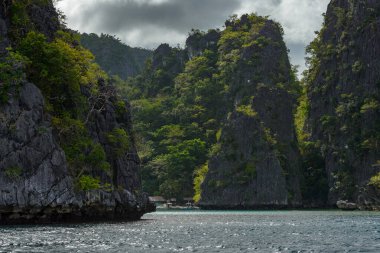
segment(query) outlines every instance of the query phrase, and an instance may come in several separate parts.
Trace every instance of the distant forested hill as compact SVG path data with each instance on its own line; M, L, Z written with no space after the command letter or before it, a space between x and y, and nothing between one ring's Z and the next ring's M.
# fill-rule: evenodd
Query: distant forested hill
M81 44L95 55L97 63L106 71L111 75L118 75L121 79L126 79L129 77L134 76L140 73L144 67L146 60L152 56L152 52L153 51L141 48L134 48L124 44L116 37L106 34L102 34L99 36L93 33L89 34L83 33L85 34L81 34Z

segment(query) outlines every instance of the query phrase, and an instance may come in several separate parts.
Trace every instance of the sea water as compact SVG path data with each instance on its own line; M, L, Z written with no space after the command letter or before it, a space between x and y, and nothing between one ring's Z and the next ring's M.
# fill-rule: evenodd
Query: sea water
M162 211L144 215L141 221L135 222L115 223L78 224L27 226L12 226L0 227L0 252L147 252L295 252L380 252L380 212L309 211Z

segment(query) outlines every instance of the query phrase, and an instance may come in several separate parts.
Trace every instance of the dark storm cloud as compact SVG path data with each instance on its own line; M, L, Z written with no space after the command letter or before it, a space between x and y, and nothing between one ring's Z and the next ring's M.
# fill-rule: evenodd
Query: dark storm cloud
M129 45L150 48L155 48L161 43L168 43L174 46L178 43L184 45L188 33L192 28L204 30L212 28L221 28L228 17L234 13L239 14L256 12L260 15L268 15L283 25L285 32L285 40L290 50L290 56L293 64L300 65L300 71L305 70L304 58L305 47L313 39L315 30L319 30L322 22L322 14L326 9L329 0L63 0L57 5L68 17L67 21L70 28L76 29L82 32L108 33L116 36Z
M147 26L152 26L163 27L169 30L181 32L190 30L192 28L205 29L220 26L227 17L232 14L234 10L238 9L240 5L240 0L180 0L170 0L157 2L149 1L136 1L131 0L107 1L102 0L95 3L86 2L81 5L81 18L77 19L77 24L82 27L91 27L111 33L117 33L121 31L143 28Z

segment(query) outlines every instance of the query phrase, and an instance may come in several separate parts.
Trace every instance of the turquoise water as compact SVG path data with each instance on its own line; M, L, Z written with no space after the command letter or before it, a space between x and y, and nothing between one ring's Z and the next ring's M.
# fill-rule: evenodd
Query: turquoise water
M141 221L130 223L112 223L44 226L18 226L0 227L0 252L148 252L296 252L380 252L380 212L306 211L259 211L255 212L197 211L171 211L169 212L158 212L145 215Z

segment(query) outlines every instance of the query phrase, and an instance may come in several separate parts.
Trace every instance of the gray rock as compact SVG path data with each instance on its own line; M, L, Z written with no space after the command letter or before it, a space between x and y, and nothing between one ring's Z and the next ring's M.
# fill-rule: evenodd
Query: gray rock
M253 40L263 36L271 42L261 48L253 42L251 46L240 49L240 59L237 65L238 69L231 77L228 97L232 98L232 111L225 121L219 143L219 151L210 160L208 166L208 172L202 186L201 198L198 204L203 208L241 209L294 207L301 205L299 156L292 112L295 104L295 100L286 89L290 82L291 67L287 56L287 52L278 26L273 21L267 20L257 33L250 34ZM235 26L231 29L237 29L248 21L248 16L243 16L237 24L227 22L226 26ZM223 54L228 54L230 49L226 48ZM279 87L277 83L283 83L285 87ZM245 106L242 110L240 106Z
M49 122L44 119L43 102L43 97L37 87L30 83L26 83L21 87L19 100L16 94L11 99L8 104L0 107L1 114L3 119L0 124L0 138L1 142L0 157L0 213L2 213L2 222L16 216L11 216L17 212L21 218L36 212L31 210L41 210L53 206L58 207L57 209L68 207L76 202L72 180L68 175L66 160L64 153L57 143L55 142ZM26 103L26 93L30 99ZM45 131L40 131L42 127Z
M376 202L380 205L378 193L371 193L368 184L371 177L380 172L380 167L375 165L380 158L379 137L379 124L380 116L378 107L365 110L365 106L368 102L379 103L380 85L380 34L379 30L380 22L380 2L373 0L354 1L346 0L332 0L329 5L326 14L325 26L321 32L319 44L320 51L317 56L318 66L313 66L313 71L308 86L308 97L310 105L307 122L307 128L311 141L318 144L325 166L329 187L328 201L331 206L335 205L339 199L346 199L354 203Z
M86 126L95 142L99 143L105 148L108 161L112 167L114 176L112 178L104 172L92 171L93 176L101 178L102 183L108 183L112 186L112 190L108 191L102 189L84 192L76 187L64 152L61 148L50 121L51 116L44 111L44 98L42 93L35 85L25 81L20 88L9 89L9 101L0 105L0 224L56 222L92 221L109 220L126 220L139 219L144 213L156 210L154 205L150 203L147 196L140 191L139 165L140 161L136 151L132 130L131 115L126 111L121 115L117 114L114 105L117 99L114 95L106 101L105 109L93 114L90 121ZM48 38L52 38L59 27L57 15L51 1L43 5L30 4L27 11L35 29L45 34ZM130 147L125 153L115 157L112 152L114 144L108 142L106 136L115 128L123 128L128 133L130 140ZM4 12L11 7L12 2L7 0L0 7L0 62L7 54L5 48L10 44L6 34L9 23ZM90 96L83 86L83 96Z
M0 106L0 114L2 119L0 126L0 223L28 223L77 221L112 220L123 220L138 219L146 212L154 211L154 206L149 201L145 194L136 192L140 189L140 180L138 172L140 162L134 144L129 113L125 109L125 114L117 115L110 101L104 111L94 114L88 126L93 138L105 147L108 159L112 167L115 178L111 178L105 173L94 171L93 176L102 178L103 182L107 182L113 185L114 191L96 190L85 192L80 192L74 187L73 179L70 175L64 152L59 146L53 133L49 118L44 111L43 97L39 89L31 83L25 83L21 88L19 94L13 94L9 102L5 105ZM114 157L112 152L113 148L105 136L116 127L123 128L129 133L131 145L129 150L120 156Z
M207 33L197 32L194 33L189 36L186 41L186 49L188 56L189 60L197 56L201 56L202 54L206 49L215 50L217 49L217 45L221 35L219 31L215 30L209 30Z
M356 203L349 202L346 200L338 200L336 204L339 209L346 210L354 210L358 209L358 207Z

